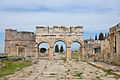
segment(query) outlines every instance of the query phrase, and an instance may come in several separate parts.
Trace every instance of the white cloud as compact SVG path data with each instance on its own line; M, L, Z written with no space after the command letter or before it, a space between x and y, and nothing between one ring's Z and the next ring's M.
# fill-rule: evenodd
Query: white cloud
M120 1L118 0L105 0L107 1L103 0L93 0L95 1L89 0L73 0L75 1L71 0L8 0L10 1L6 0L1 0L1 6L15 6L13 7L18 6L22 6L20 7L25 6L33 6L31 5L36 6L36 5L39 6L37 5L50 6L48 7L52 6L56 6L71 5L79 5L77 4L84 5L97 5L97 7L99 3L99 6L102 6L100 5L108 7L109 6L114 7L112 6L118 5Z
M4 13L0 13L0 15L4 15L5 16L0 16L0 17L2 20L0 21L0 25L4 27L3 29L4 31L4 28L8 28L8 26L14 28L30 30L30 28L32 32L32 29L35 30L35 25L81 25L85 26L85 30L95 31L96 30L101 29L99 30L104 29L108 29L112 25L120 22L117 21L120 21L120 16L118 15L106 14L102 15L104 14L90 13L86 13L76 14L62 13L46 12L40 13L42 12L30 13L13 13L15 12L11 13L7 13L3 12Z
M120 19L120 14L119 16L120 11L119 8L120 0L93 0L95 1L89 0L0 0L0 22L0 31L4 31L5 28L9 28L9 27L22 30L28 30L35 31L35 25L74 25L83 25L85 29L86 30L95 31L101 29L99 30L107 29L113 25L119 23ZM35 9L43 7L48 8L44 11L34 11ZM31 10L25 13L26 9ZM23 11L17 11L17 9L21 9ZM57 10L55 11L49 11L49 9L52 10Z
M0 5L1 8L31 8L42 7L40 6L50 8L58 8L56 9L61 8L63 9L65 7L69 8L76 7L76 8L78 7L82 7L87 8L85 7L90 8L88 7L97 8L101 8L99 9L103 8L116 9L118 9L119 8L120 0L105 0L107 1L103 0L92 0L94 1L90 0L1 0Z

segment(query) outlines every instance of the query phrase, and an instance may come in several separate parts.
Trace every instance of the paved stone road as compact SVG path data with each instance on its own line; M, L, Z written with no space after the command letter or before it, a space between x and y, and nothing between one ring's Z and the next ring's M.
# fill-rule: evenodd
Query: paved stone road
M52 60L47 60L43 59L39 61L38 64L34 64L33 66L26 68L19 72L13 75L6 79L7 80L120 80L120 78L114 75L108 74L110 73L105 72L102 70L94 67L90 65L85 62L75 62L74 60L69 62L69 63L64 62L64 60L58 60L60 59Z

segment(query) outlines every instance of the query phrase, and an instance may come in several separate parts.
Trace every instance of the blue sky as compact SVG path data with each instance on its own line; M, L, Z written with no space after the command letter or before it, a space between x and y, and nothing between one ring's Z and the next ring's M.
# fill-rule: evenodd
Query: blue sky
M86 36L88 37L89 35L87 34L92 34L92 35L100 32L101 31L106 31L111 27L119 23L120 23L120 0L0 0L0 34L1 32L3 33L6 28L10 28L27 31L35 31L35 26L38 25L47 25L45 26L59 25L57 26L64 25L68 26L75 25L80 25L84 27L85 34L85 38ZM3 42L4 41L0 41L2 44ZM1 35L0 38L2 37Z

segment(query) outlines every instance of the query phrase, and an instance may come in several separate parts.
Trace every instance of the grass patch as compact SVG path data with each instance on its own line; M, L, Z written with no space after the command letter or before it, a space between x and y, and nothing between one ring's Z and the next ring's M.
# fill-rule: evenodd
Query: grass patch
M62 62L66 62L66 57L61 57L61 59L64 61Z
M120 76L115 75L112 77L116 79L116 80L120 79Z
M28 61L4 61L1 63L5 64L5 67L1 68L0 71L0 77L3 77L7 75L13 74L17 71L21 69L32 65L32 63Z
M112 71L114 71L110 69L108 70L104 70L105 73L106 71L106 75L113 75Z
M76 59L74 60L79 61L79 52L76 52L71 54L71 59Z
M96 78L97 80L101 80L99 76L96 76Z
M83 74L82 76L83 72L79 72L81 73L76 73L74 76L78 77L78 79L83 79Z
M114 71L110 69L108 70L103 70L106 72L106 76L109 75L113 75L113 78L118 79L116 80L120 79L120 76L116 75L112 73Z

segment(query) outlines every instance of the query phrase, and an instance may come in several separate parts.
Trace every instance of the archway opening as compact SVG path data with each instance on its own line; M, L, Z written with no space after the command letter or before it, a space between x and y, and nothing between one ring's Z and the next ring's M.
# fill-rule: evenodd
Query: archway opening
M81 51L81 44L78 42L76 41L72 43L71 46L71 59L74 59L78 61L80 57Z
M59 40L55 42L54 45L54 55L61 54L66 54L66 48L67 46L65 42L61 40Z
M48 54L49 44L47 42L43 42L39 44L39 48L38 51L40 56L47 56Z

